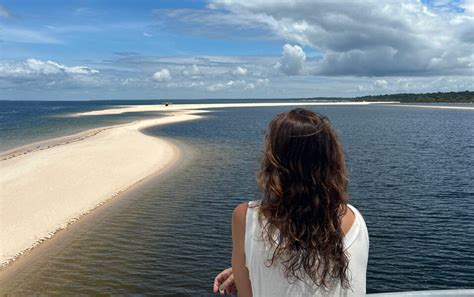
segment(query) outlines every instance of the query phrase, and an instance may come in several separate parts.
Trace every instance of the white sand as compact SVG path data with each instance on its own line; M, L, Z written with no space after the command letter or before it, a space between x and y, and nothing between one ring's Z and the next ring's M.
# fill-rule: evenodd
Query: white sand
M0 267L53 234L73 221L137 182L171 165L180 156L177 148L167 141L143 134L140 129L150 126L196 119L201 116L184 111L163 118L141 121L109 128L78 141L64 143L48 148L19 155L0 161Z
M171 104L170 106L158 105L143 105L125 106L118 108L107 109L73 114L75 116L88 116L101 115L120 114L130 112L141 112L164 111L190 110L197 109L233 108L256 107L290 106L313 106L336 105L338 106L351 105L387 104L397 104L400 102L332 102L329 101L325 102L321 102L307 101L303 102L299 101L300 102L279 102L257 103L227 103L205 104Z

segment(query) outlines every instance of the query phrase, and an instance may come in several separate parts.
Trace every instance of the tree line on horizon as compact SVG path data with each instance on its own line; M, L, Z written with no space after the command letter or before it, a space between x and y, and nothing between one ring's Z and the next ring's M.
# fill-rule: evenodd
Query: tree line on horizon
M404 93L394 94L372 95L362 96L350 98L344 98L344 100L359 101L398 101L402 103L474 103L474 91L467 91L455 92L445 92L423 93ZM309 98L307 99L330 100L335 100L336 98L319 97L317 98Z

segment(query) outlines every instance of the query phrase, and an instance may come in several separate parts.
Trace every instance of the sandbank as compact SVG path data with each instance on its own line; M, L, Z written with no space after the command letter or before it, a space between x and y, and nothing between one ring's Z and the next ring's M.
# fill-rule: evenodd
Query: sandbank
M72 114L72 116L85 116L106 115L119 114L131 112L142 112L165 111L192 110L202 110L222 108L244 108L288 106L321 106L334 105L338 106L355 105L386 104L396 104L400 102L359 102L341 101L339 102L323 101L316 102L312 101L297 101L293 102L276 102L244 103L221 103L199 104L173 104L166 106L162 104L152 105L144 105L122 106L115 108L93 111L77 113Z
M13 150L13 154L3 154L4 158L0 160L0 240L0 266L4 266L20 255L32 248L87 213L136 183L157 172L173 164L179 156L179 150L168 141L144 134L140 130L147 127L197 119L201 117L198 112L180 111L160 118L138 121L128 124L92 130L78 134L79 138L71 138L43 146L25 151Z

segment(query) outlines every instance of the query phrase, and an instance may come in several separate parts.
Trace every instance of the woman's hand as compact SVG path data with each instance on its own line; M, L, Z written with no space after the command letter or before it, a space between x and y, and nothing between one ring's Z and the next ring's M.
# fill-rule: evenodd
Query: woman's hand
M213 289L214 293L219 293L222 295L226 294L225 293L229 294L236 293L237 291L234 280L234 276L232 270L232 268L227 268L218 274L215 279Z

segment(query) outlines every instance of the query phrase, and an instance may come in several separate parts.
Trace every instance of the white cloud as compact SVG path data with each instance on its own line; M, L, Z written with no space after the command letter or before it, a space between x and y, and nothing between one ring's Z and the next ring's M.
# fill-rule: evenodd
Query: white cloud
M173 78L172 77L169 70L165 68L158 71L153 74L153 78L155 81L162 82L169 81Z
M232 87L236 83L232 80L231 80L226 83L219 83L213 84L207 87L207 90L211 92L221 91Z
M269 79L265 78L263 79L258 79L252 82L251 82L244 80L230 80L226 82L220 82L211 84L206 87L206 90L212 92L216 92L226 90L242 90L242 88L245 90L253 90L267 86L269 82Z
M95 69L90 68L86 66L66 66L50 60L44 61L32 58L28 58L25 62L20 63L8 62L0 62L0 77L22 77L36 75L52 75L69 74L73 75L78 74L87 75L99 73L99 71Z
M153 35L146 32L143 32L143 36L148 37L153 37Z
M199 67L195 64L193 64L193 65L189 67L185 67L185 68L182 72L183 75L187 77L191 77L192 79L196 79L200 77L202 74L202 73Z
M26 60L26 65L30 68L38 73L47 74L55 74L63 72L70 74L94 74L100 71L84 66L75 66L69 67L49 60L47 61L43 61L31 58Z
M382 79L378 80L377 79L374 83L374 87L377 88L383 88L387 86L388 84L386 80Z
M301 74L304 67L304 64L306 60L306 56L303 50L300 46L296 45L293 46L289 44L285 44L283 47L283 51L281 59L277 66L281 71L287 75L296 75Z
M75 90L77 99L84 99L85 92L97 99L115 98L126 99L139 97L148 98L156 98L156 89L165 90L166 98L279 98L329 96L358 96L370 94L412 92L461 91L472 89L473 81L472 75L390 76L379 77L373 76L356 76L352 75L338 76L311 75L289 76L283 75L272 67L278 58L271 56L174 56L165 57L146 56L135 53L118 53L114 56L104 61L88 62L87 66L63 64L53 61L34 59L20 61L0 61L0 98L5 99L17 98L34 99L40 97L50 100L55 93L58 99ZM318 60L307 58L302 73L307 74L318 65ZM248 70L246 76L236 76L231 73L240 66ZM156 83L152 74L158 70L162 83ZM165 68L171 80L166 79ZM268 87L270 83L278 88Z
M231 74L235 76L245 76L247 74L248 70L249 69L245 68L238 66L238 67L231 71Z
M255 84L253 83L248 83L245 87L244 89L246 90L250 90L255 89Z
M101 80L97 78L92 76L82 75L75 75L77 76L73 76L73 80L74 80L76 85L83 87L87 87L91 86L93 87L97 87L101 85Z
M268 85L270 80L267 78L263 78L265 79L257 79L255 85L258 86L263 86L263 87Z
M247 24L247 28L254 30L268 30L275 38L309 47L321 53L321 58L315 66L313 73L319 75L393 76L400 75L414 76L433 75L466 75L473 72L467 59L471 55L474 42L474 1L452 2L447 5L440 2L428 4L415 0L393 1L347 1L343 0L325 1L300 1L260 0L252 1L228 0L212 0L209 7L215 10L212 18L226 21L233 16L232 23ZM216 15L219 11L227 17ZM437 63L430 63L434 58Z
M4 6L0 4L0 17L8 18L12 17L12 15L10 11Z
M59 64L55 62L51 61L42 61L31 58L26 61L26 65L27 65L29 70L31 70L36 73L47 74L45 75L51 74L55 74L60 73L63 71L63 67Z
M191 88L202 87L204 86L204 83L202 82L193 82L189 84L187 84L187 87Z
M474 1L470 0L468 0L463 2L462 2L459 4L461 8L463 8L468 16L474 16Z
M85 88L93 88L102 86L108 79L101 75L98 70L85 66L68 66L49 60L47 61L31 58L21 62L9 61L0 61L0 89L5 90L15 90L18 92L21 90L37 91L38 90L67 90Z

